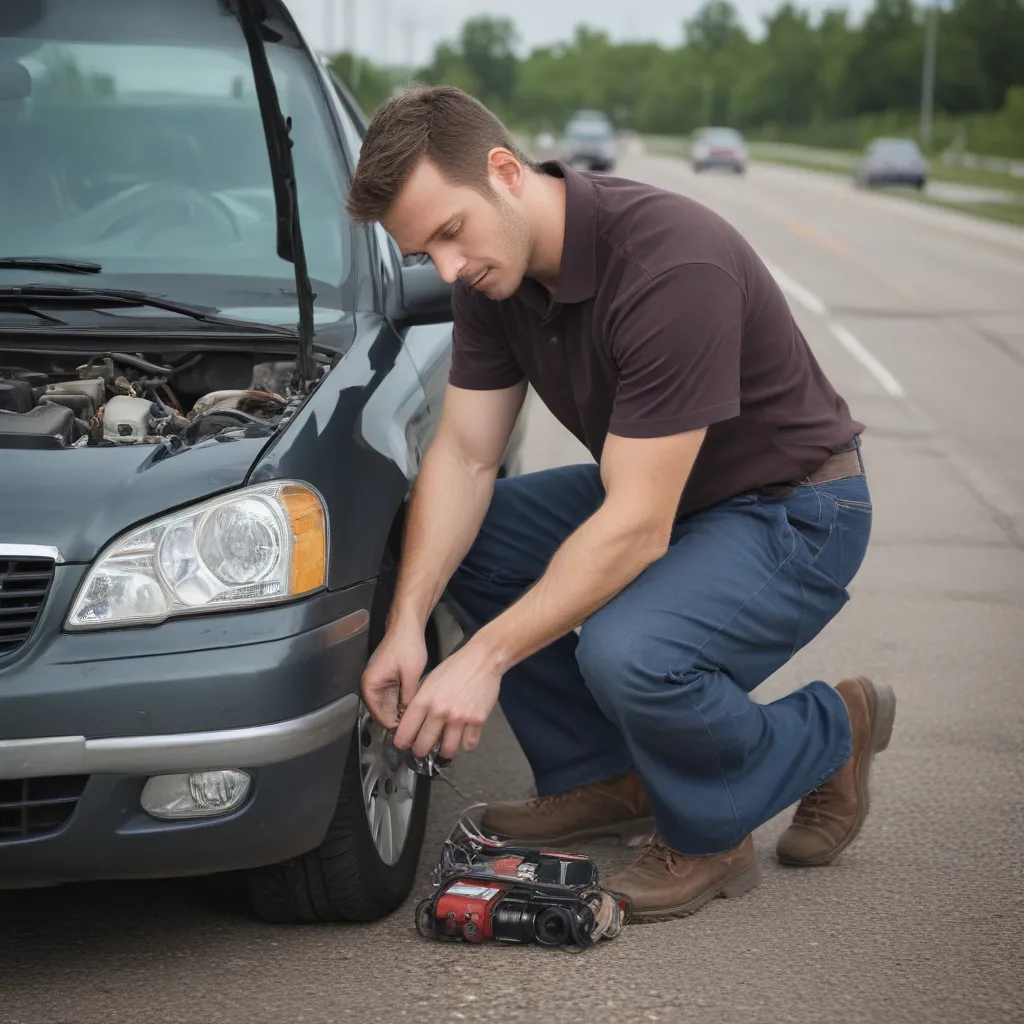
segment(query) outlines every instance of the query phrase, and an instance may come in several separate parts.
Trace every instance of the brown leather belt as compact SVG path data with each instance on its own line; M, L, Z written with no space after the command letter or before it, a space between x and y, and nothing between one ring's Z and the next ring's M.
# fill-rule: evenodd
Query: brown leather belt
M798 484L821 484L845 478L863 475L864 471L858 447L832 455L806 478L798 482Z
M859 447L833 454L816 468L809 476L784 484L772 485L759 488L759 492L763 497L773 498L789 495L799 487L826 483L840 479L865 475Z

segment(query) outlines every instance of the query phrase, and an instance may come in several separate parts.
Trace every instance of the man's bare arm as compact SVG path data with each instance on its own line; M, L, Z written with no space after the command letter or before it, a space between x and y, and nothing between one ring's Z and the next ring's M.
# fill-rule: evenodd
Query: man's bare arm
M601 470L607 496L601 507L564 542L537 583L513 605L477 632L471 643L481 647L500 674L581 624L667 551L681 493L704 439L704 428L668 437L637 439L608 436L603 452Z
M402 556L389 625L421 631L450 578L472 544L486 515L500 463L508 444L526 394L525 381L507 389L479 391L447 387L440 423L421 465L407 517Z

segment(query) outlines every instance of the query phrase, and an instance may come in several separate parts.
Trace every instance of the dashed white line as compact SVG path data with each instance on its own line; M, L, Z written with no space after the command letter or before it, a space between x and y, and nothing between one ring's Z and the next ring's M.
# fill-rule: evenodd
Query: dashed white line
M765 264L781 288L811 312L823 316L827 315L827 308L824 302L812 292L797 282L779 268L770 264Z
M890 396L898 398L906 397L906 393L902 386L892 373L844 326L831 320L828 327L833 335L854 358L858 361L874 376Z
M898 398L906 397L906 392L898 380L844 325L829 319L828 326L830 331L848 353L870 372L889 395ZM766 263L769 270L783 291L811 312L824 317L828 318L828 309L823 300L791 277L775 265Z

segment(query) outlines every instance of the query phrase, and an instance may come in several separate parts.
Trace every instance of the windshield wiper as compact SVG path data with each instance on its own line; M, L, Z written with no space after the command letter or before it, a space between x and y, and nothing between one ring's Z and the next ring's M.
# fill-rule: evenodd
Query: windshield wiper
M294 338L294 332L289 329L266 324L219 316L200 307L134 290L120 289L38 285L0 287L0 306L18 306L44 318L52 320L33 308L35 304L92 304L149 307L183 315L210 325L279 336L285 335Z
M88 274L100 273L102 269L101 265L93 262L66 259L43 257L0 257L0 269L19 269Z
M293 262L299 310L297 368L300 387L314 383L313 337L314 323L314 296L308 271L299 218L295 172L291 151L291 119L285 119L280 105L274 77L269 62L263 39L264 17L259 11L264 7L255 0L236 0L236 14L246 42L253 70L254 84L262 119L273 183L277 222L277 252L282 259Z

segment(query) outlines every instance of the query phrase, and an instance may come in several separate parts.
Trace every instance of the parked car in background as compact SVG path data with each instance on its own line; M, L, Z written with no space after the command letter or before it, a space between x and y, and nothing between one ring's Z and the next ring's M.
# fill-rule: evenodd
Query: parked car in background
M564 131L562 153L564 162L571 165L582 165L594 171L611 171L616 164L617 148L614 129L610 120L603 112L594 110L582 110L574 113L567 123Z
M542 131L537 134L535 141L535 147L541 159L545 159L555 152L557 145L557 140L554 134L549 131Z
M420 856L430 781L385 757L383 735L359 700L361 668L384 632L410 487L438 421L451 353L451 292L428 260L403 257L383 228L350 223L343 203L366 123L351 96L307 46L282 0L17 0L0 5L0 573L0 890L87 880L243 873L255 912L272 921L369 920L390 913L408 896ZM441 607L424 636L433 663L459 638Z
M859 187L872 188L881 185L909 185L921 190L926 186L929 169L929 164L914 139L881 137L874 140L867 146L863 155L854 165L853 176L855 184Z
M736 130L726 127L705 127L694 132L691 139L690 158L692 169L697 173L714 168L727 168L738 174L745 174L748 163L748 149L743 136Z

